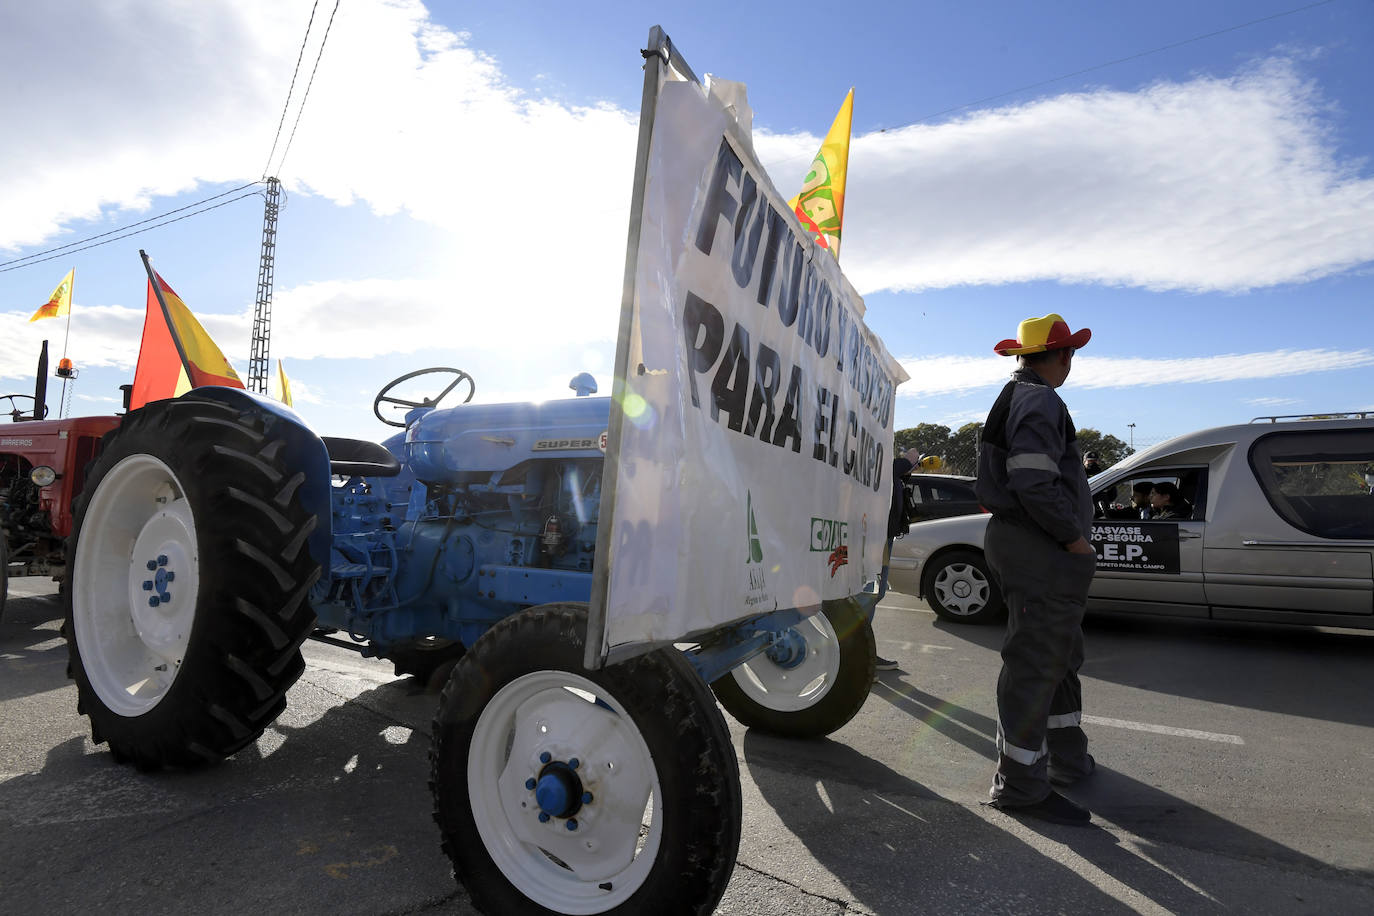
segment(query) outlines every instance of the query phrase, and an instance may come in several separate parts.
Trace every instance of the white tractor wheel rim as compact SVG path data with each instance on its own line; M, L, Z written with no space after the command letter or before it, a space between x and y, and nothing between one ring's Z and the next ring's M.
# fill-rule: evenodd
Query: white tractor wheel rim
M199 587L197 538L194 518L180 482L168 466L150 455L140 454L123 459L106 473L87 508L75 556L72 587L73 632L87 678L100 700L114 713L132 718L150 711L167 695L184 659L194 622Z
M990 594L989 582L976 567L968 563L951 563L942 568L934 580L934 589L941 604L950 612L965 616L974 614L986 607Z
M635 722L604 688L579 675L561 671L538 671L515 679L497 691L478 717L468 755L467 789L476 827L492 860L512 884L535 903L562 914L599 914L625 902L640 888L653 869L663 838L662 793L651 753ZM584 801L570 817L550 816L544 821L534 787L552 764L573 770Z
M811 708L829 693L839 675L841 656L840 639L823 612L818 612L798 623L794 629L805 644L805 657L795 666L787 667L777 664L765 652L757 655L730 672L745 695L763 707L780 712L797 712Z

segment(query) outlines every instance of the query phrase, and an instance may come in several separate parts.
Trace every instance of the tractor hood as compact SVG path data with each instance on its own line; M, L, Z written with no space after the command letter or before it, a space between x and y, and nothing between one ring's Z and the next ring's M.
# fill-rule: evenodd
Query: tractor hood
M409 427L405 436L408 461L418 480L450 479L455 472L492 472L505 470L531 458L575 458L602 457L609 418L610 397L583 397L534 403L465 405L428 412Z

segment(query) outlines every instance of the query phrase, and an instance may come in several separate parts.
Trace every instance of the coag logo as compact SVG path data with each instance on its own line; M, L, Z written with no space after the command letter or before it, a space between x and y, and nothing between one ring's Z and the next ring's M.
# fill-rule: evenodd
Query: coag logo
M847 544L847 523L841 521L812 517L811 522L810 551L815 552L829 552L839 547Z
M840 567L848 564L847 523L835 520L812 517L811 522L810 544L809 548L811 552L822 552L828 554L827 561L832 579Z

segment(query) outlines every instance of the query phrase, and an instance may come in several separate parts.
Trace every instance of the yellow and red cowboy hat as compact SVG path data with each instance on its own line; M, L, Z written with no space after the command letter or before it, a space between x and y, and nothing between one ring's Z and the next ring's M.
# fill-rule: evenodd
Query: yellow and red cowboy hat
M1071 333L1069 327L1060 315L1052 313L1042 317L1023 320L1019 325L1016 338L1003 340L994 347L995 352L1004 356L1015 356L1065 348L1079 349L1087 343L1091 336L1091 329L1085 328Z

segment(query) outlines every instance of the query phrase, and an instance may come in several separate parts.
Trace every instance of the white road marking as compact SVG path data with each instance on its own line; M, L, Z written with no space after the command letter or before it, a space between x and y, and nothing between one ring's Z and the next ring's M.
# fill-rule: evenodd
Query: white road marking
M1244 745L1245 741L1240 736L1131 721L1112 718L1085 715L1081 718L1085 724L1099 725L1153 733L1192 738L1230 744Z

